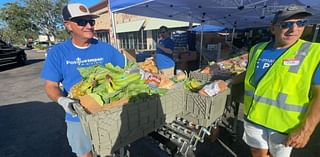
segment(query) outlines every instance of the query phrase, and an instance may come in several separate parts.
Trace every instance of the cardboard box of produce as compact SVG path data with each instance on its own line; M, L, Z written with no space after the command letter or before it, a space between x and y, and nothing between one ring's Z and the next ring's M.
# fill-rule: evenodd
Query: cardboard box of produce
M97 103L95 99L88 95L87 95L80 97L80 103L84 108L87 112L92 114L95 113L107 110L112 108L115 107L121 106L126 104L130 101L129 100L128 98L124 98L117 101L112 102L108 104L106 104L102 106Z

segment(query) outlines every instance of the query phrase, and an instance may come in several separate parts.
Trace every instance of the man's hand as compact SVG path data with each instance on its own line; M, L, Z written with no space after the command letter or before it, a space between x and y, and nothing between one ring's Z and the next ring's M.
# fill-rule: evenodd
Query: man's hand
M313 98L312 99L310 103L310 105L307 112L306 117L304 121L299 128L296 129L292 131L289 135L287 140L286 145L289 146L296 148L300 148L304 147L307 143L309 141L310 137L314 131L320 120L320 86L318 85L312 85Z
M59 97L57 101L59 105L60 105L64 108L65 112L71 114L72 116L76 116L76 113L73 107L72 106L73 103L76 103L76 100L66 97Z
M295 148L303 148L308 142L310 138L311 134L309 131L305 131L301 128L299 128L295 130L289 134L286 144L286 146L289 146Z
M163 45L159 43L158 42L156 46L158 46L156 47L160 49L166 53L171 54L173 54L173 51L171 49L167 48Z

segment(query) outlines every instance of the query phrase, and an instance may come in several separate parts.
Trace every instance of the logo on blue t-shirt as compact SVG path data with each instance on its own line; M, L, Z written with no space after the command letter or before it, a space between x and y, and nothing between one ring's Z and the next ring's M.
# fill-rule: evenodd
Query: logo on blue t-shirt
M74 60L66 60L66 64L69 65L69 64L72 65L86 66L91 65L101 64L103 63L103 59L102 57L100 58L84 59L80 59L82 58L78 57Z
M259 58L257 64L256 68L259 69L264 69L262 70L267 69L273 64L273 63L275 60L276 59L261 58Z
M256 64L256 67L253 75L253 79L251 79L251 82L255 87L259 81L265 74L268 70L273 64L286 50L286 48L284 49L274 49L272 48L272 44L269 44L263 51L260 55Z

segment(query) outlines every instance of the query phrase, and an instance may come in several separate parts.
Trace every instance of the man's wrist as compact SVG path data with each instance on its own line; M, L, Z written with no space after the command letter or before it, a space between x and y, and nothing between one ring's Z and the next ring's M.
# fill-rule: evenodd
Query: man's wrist
M315 128L314 124L313 123L310 119L306 118L304 122L301 124L299 129L307 136L311 136L311 135L313 132Z
M70 98L61 96L62 97L59 97L57 101L59 105L61 105L65 111L67 113L71 114L75 116L76 114L72 105L72 103L76 102L76 101Z
M63 102L65 101L66 97L62 96L61 96L57 99L57 103L61 105L65 104Z

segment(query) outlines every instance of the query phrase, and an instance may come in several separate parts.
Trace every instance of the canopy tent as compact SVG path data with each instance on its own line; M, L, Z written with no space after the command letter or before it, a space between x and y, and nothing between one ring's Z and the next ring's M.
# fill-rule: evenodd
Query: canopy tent
M304 6L315 14L310 20L311 23L320 23L320 0L195 0L125 0L114 0L110 1L111 12L121 12L125 13L145 16L184 21L215 25L219 25L227 28L231 28L235 27L239 29L244 28L268 26L273 17L274 13L280 9L292 4Z
M191 29L191 31L198 32L215 32L224 30L226 28L219 26L212 25L202 24L204 25L200 25L195 27Z
M191 29L191 31L198 32L202 33L201 34L200 43L200 56L199 67L201 67L202 59L202 57L205 57L202 55L203 47L203 32L218 32L224 30L225 28L221 26L211 25L204 24L197 26ZM218 53L220 53L219 51Z
M320 24L320 0L113 0L109 0L110 8L112 12L118 12L137 15L167 19L186 21L194 23L208 24L213 25L221 26L226 28L238 29L261 27L269 26L273 17L275 12L289 5L297 5L306 7L307 10L312 12L315 16L310 17L309 22L312 24Z

